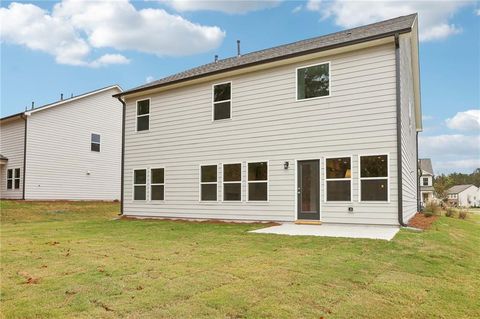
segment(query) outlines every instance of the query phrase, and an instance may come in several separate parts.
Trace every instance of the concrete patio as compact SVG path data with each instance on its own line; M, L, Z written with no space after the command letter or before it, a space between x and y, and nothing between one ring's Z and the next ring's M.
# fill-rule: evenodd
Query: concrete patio
M389 240L393 238L399 230L399 227L395 226L373 225L334 224L310 225L300 225L292 223L284 223L279 225L251 231L252 233L273 234L299 236L310 236L333 237L359 238Z

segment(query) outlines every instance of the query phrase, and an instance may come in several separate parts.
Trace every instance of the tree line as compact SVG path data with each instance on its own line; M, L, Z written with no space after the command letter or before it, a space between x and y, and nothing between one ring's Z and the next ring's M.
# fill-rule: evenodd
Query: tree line
M477 168L474 172L470 174L456 173L451 173L447 175L443 174L435 177L433 185L438 198L442 198L446 197L446 191L451 187L457 185L461 185L472 184L480 188L480 168Z

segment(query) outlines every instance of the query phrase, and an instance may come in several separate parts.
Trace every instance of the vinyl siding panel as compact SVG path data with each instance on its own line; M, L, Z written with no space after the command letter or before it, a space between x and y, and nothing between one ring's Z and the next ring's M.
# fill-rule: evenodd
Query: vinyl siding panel
M24 151L24 143L25 123L24 119L16 119L3 121L0 125L0 154L8 158L7 165L0 165L0 174L1 194L0 198L9 199L22 199L23 191L23 173ZM16 189L7 189L7 170L20 168L20 188Z
M401 130L402 162L403 212L404 222L407 223L410 218L412 218L417 211L417 177L418 165L417 161L415 115L414 105L415 101L414 97L412 64L410 34L401 36L400 41L400 73L401 79L400 83L401 97Z
M44 200L111 200L120 199L120 181L122 104L111 95L119 92L117 88L112 89L79 99L63 105L32 113L29 119L27 155L27 171L26 198ZM101 134L101 152L92 152L90 149L91 133Z
M296 219L296 161L304 159L320 159L321 175L321 218L324 222L347 223L397 224L396 150L395 53L393 43L318 60L312 60L184 87L127 100L125 168L125 199L124 214L134 216L292 221ZM359 203L358 180L358 158L360 154L389 154L390 201L382 203ZM353 201L349 203L325 203L324 158L334 156L352 156L353 184ZM296 68L326 61L331 62L331 97L296 101ZM133 169L165 167L165 201L132 201ZM269 202L247 202L246 164L250 161L269 161ZM243 171L242 188L242 202L222 202L221 163L235 163L242 162ZM212 85L232 80L232 119L212 122ZM218 203L199 202L199 164L218 164ZM150 132L135 132L136 100L150 98ZM283 169L285 160L290 163L290 169ZM353 212L348 212L348 207L353 207Z

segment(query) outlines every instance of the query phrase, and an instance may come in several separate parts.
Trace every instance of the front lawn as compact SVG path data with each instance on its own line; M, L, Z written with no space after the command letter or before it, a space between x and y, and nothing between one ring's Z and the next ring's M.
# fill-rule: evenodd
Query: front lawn
M479 318L480 311L480 215L471 213L467 220L442 217L427 232L419 233L403 230L390 242L374 240L348 239L251 234L246 232L262 225L178 222L170 221L115 220L119 204L105 203L38 203L1 201L1 316L7 318L83 317L178 318L462 318Z

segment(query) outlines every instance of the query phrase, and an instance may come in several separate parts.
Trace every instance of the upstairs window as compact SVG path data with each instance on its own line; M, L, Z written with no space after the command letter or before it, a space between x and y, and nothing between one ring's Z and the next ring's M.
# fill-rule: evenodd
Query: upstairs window
M231 118L231 82L219 84L213 86L213 121L218 120L227 119Z
M297 100L301 100L320 97L325 97L330 95L330 63L324 63L320 64L298 68L296 76L297 78Z
M91 133L91 151L98 152L100 152L100 134Z
M341 158L326 158L326 201L351 201L351 157L343 157Z
M241 201L241 188L242 172L241 163L236 164L223 164L223 201Z
M147 174L147 170L145 169L137 169L139 170L134 170L134 194L133 199L136 200L146 200L146 196Z
M137 101L136 120L136 131L148 131L150 122L149 116L150 112L150 99L146 99L146 100Z
M200 201L217 201L217 165L205 165L200 167L200 172L201 176L200 181Z
M248 164L248 201L268 201L268 162L253 162Z
M151 179L150 186L151 190L150 195L151 193L151 200L164 200L164 190L165 192L164 186L165 188L164 181L164 172L165 174L164 168L154 168L156 169L151 169L151 175L150 173Z
M7 172L7 189L19 189L20 187L20 168L16 168L14 169L8 169Z
M428 186L428 178L423 178L423 186Z
M360 156L360 175L361 201L388 201L389 192L388 189L388 155L374 155L372 156Z

